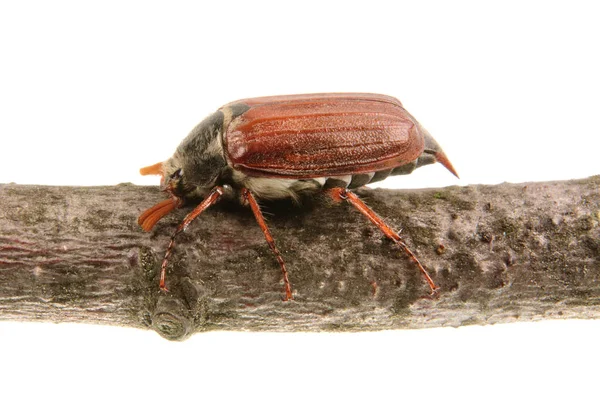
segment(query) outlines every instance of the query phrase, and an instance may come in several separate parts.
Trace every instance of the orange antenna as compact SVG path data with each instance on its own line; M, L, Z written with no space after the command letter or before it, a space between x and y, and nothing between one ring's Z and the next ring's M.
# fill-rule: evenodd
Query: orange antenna
M138 220L138 224L146 231L150 231L155 224L162 218L180 205L180 201L176 199L168 199L159 203L148 209L139 216Z
M162 165L164 163L160 162L153 165L141 168L140 170L140 174L143 175L163 175Z

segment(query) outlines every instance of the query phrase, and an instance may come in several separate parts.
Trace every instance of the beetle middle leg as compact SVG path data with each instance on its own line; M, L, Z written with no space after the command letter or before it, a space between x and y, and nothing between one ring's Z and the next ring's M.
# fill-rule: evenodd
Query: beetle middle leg
M276 246L273 238L267 226L259 206L253 194L246 188L242 188L242 196L243 200L248 202L260 227L271 250L274 254L277 260L280 265L283 277L285 290L285 296L284 301L292 300L292 292L284 260Z
M439 288L434 282L428 273L412 251L408 248L406 244L395 231L388 226L383 220L354 193L344 188L336 187L327 190L329 194L334 200L339 201L344 200L348 202L366 217L381 230L383 234L399 246L419 268L430 287L432 292L432 295L436 293Z

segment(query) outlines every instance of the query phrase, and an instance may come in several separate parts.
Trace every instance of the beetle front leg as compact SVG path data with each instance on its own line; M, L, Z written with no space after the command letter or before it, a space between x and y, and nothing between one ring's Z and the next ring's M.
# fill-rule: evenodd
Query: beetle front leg
M393 230L369 207L354 193L346 189L337 187L328 190L329 195L336 201L346 200L381 230L383 234L403 249L404 251L414 263L418 266L431 289L432 295L436 293L439 288L434 282L428 273L412 251L407 246L397 233Z
M204 211L217 202L225 192L224 188L220 186L216 186L209 194L195 209L190 212L178 226L172 235L161 265L160 280L159 287L162 291L167 292L165 280L166 280L166 269L175 243L175 239L178 234L187 228L190 223Z
M253 194L246 188L242 188L242 199L248 202L253 212L257 222L261 229L270 248L280 265L283 277L285 290L285 296L284 301L292 300L292 291L288 276L287 269L284 260L276 246L273 238L267 226L259 206Z

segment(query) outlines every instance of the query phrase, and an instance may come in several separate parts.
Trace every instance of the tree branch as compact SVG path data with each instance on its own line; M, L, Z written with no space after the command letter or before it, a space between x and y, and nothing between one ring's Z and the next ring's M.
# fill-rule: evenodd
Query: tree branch
M401 191L359 189L360 196L393 227L402 228L402 236L426 266L441 289L437 298L429 298L427 285L417 269L397 248L348 205L332 205L322 199L306 200L302 208L289 203L262 204L275 240L287 263L295 300L284 303L281 272L249 210L226 203L206 212L179 237L167 276L168 294L158 291L158 269L171 232L189 209L178 210L160 222L152 233L144 233L135 222L140 212L164 198L157 188L124 184L113 187L61 187L0 185L0 320L103 323L154 329L168 339L182 339L195 332L213 330L319 331L324 330L351 331L452 326L556 318L600 318L600 176L575 181L462 187Z

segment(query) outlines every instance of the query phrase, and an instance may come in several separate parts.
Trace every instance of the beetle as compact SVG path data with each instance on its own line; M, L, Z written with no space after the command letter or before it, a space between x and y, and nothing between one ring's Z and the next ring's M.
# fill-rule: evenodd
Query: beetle
M324 190L336 201L347 201L379 228L384 235L399 245L419 268L434 294L438 288L424 267L395 231L391 228L350 189L385 179L389 176L407 174L422 166L439 162L458 178L454 168L439 145L395 97L366 93L322 93L263 97L239 100L224 105L197 125L180 144L170 159L141 169L141 175L155 174L161 176L161 189L170 197L145 211L138 217L138 222L145 231L150 231L159 220L173 210L186 204L201 201L183 220L173 233L162 262L159 287L166 292L166 268L175 243L176 236L204 211L222 198L236 199L249 206L281 268L286 300L292 299L292 290L285 263L265 222L257 200L275 200L310 195Z

